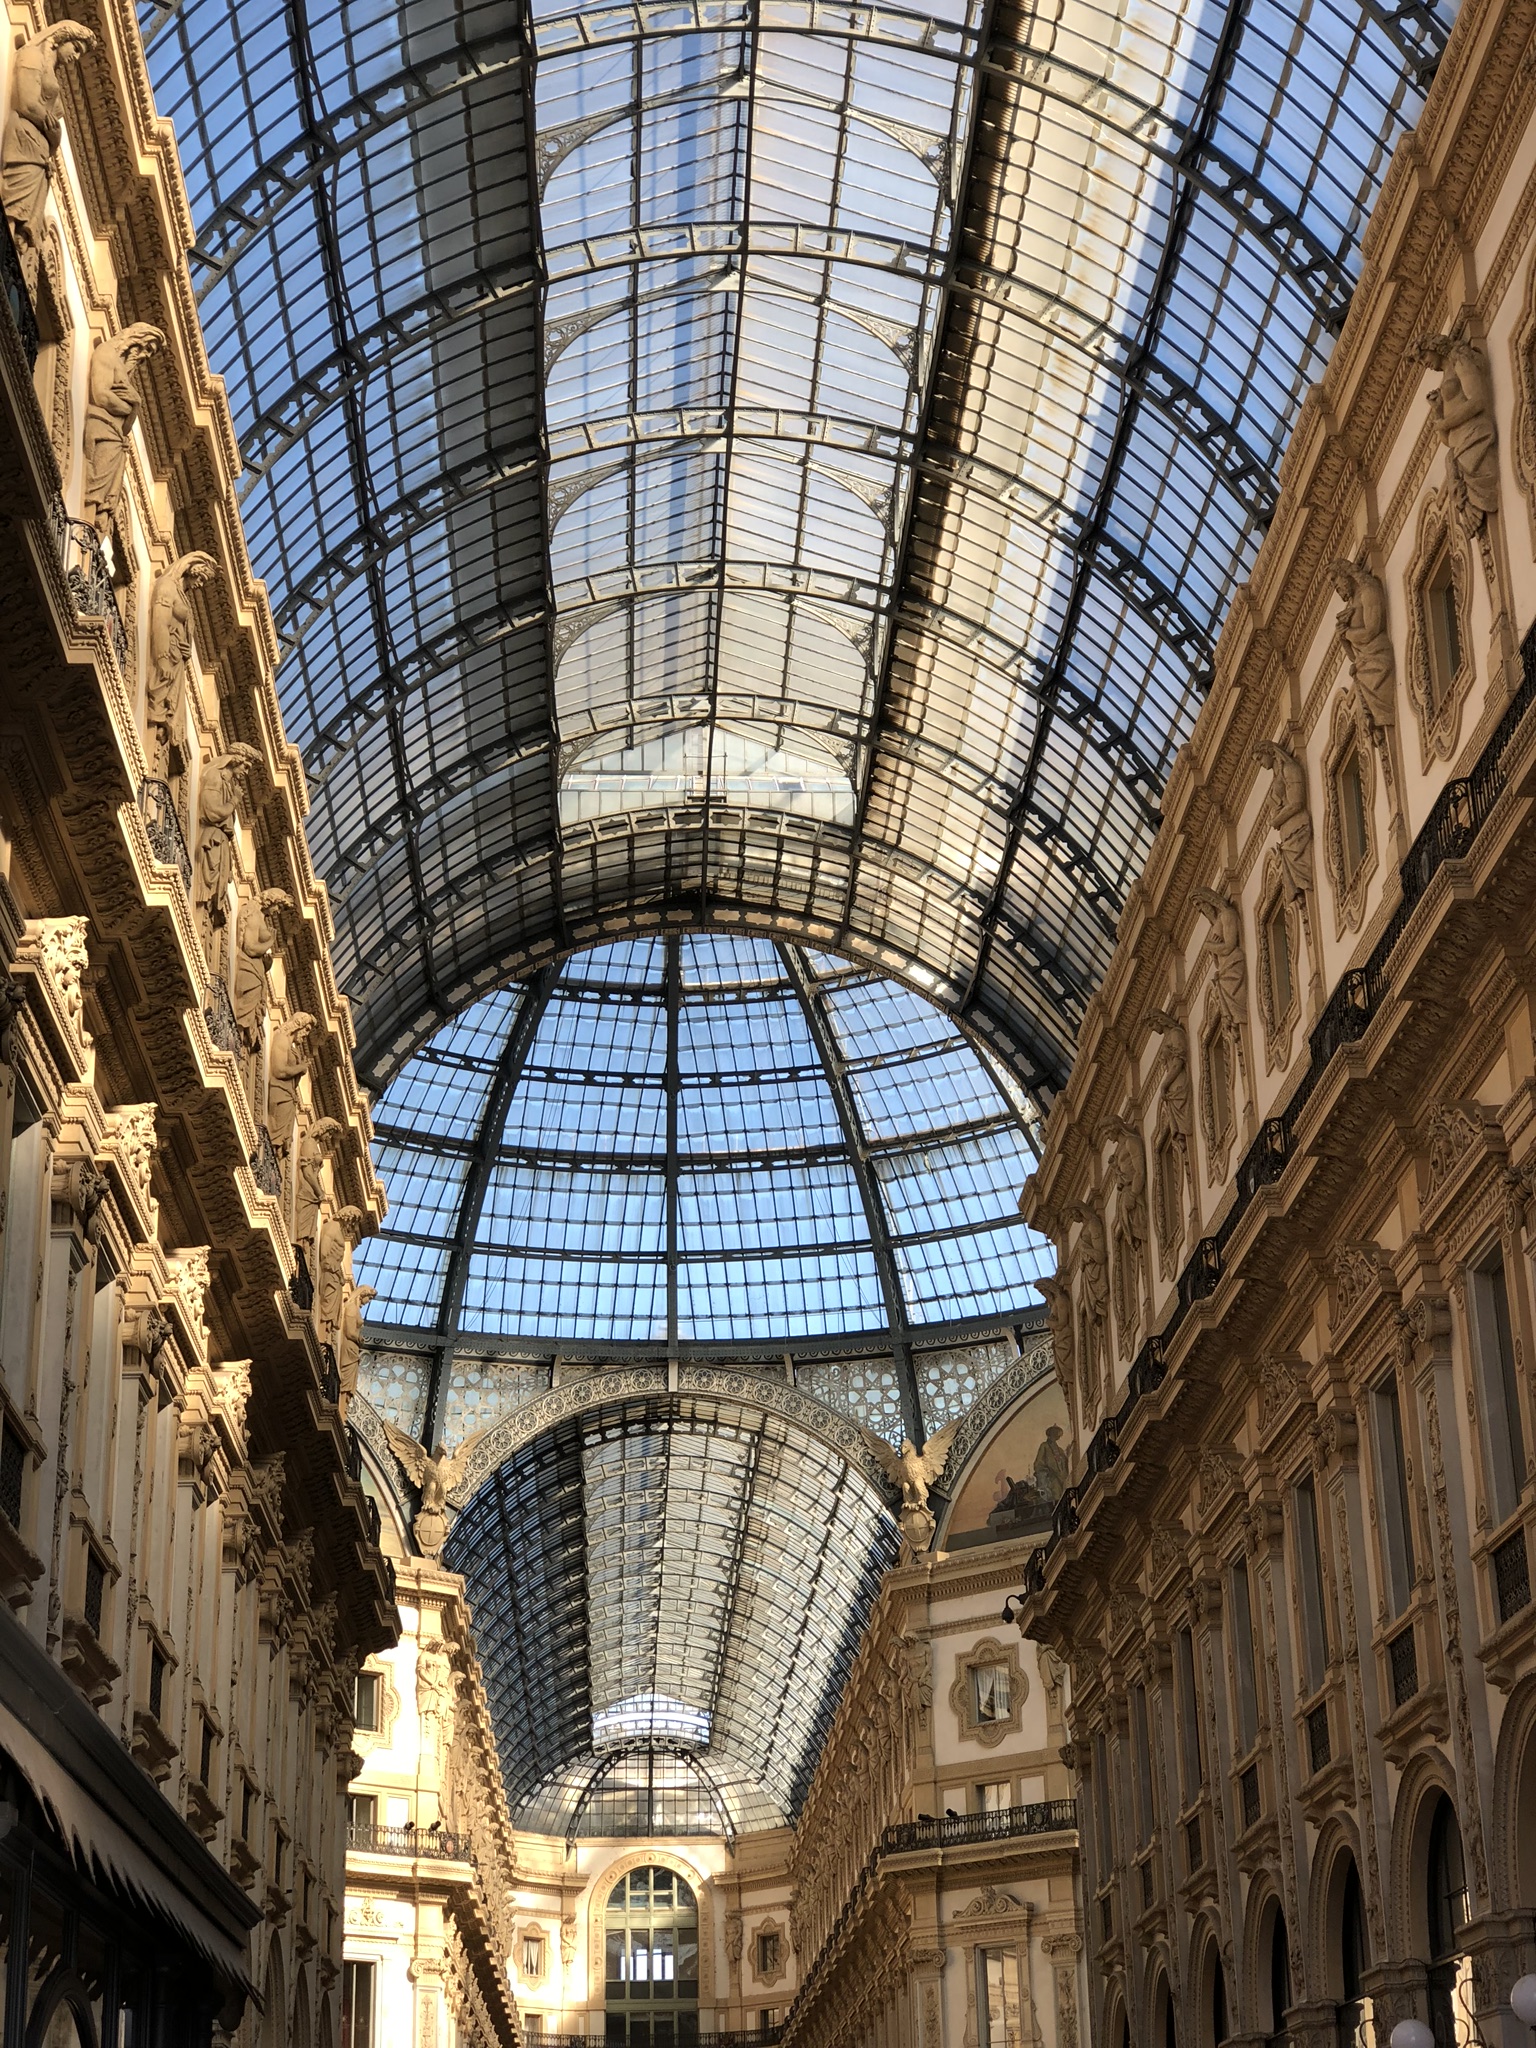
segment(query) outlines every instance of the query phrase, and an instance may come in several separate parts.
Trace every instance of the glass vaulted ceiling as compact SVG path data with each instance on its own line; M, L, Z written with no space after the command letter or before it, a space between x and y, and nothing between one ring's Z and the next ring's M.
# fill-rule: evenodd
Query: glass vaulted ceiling
M358 1249L358 1276L378 1290L369 1325L393 1327L399 1341L480 1352L488 1339L537 1340L554 1347L635 1345L720 1356L734 1346L873 1335L905 1368L912 1333L931 1345L964 1325L1037 1311L1031 1281L1052 1266L1050 1248L1018 1218L1017 1193L1033 1163L1021 1093L936 1007L909 989L832 957L766 941L703 935L621 943L578 956L557 974L480 999L407 1062L375 1109L379 1167L391 1194L385 1231Z
M312 845L335 906L337 966L358 1018L361 1066L380 1079L475 992L643 918L742 918L911 972L1044 1090L1056 1085L1154 827L1158 795L1196 711L1223 610L1266 525L1286 433L1347 309L1365 216L1444 42L1447 0L944 0L913 8L796 0L616 0L532 9L496 0L147 0L141 14L160 106L176 122L198 236L193 255L212 360L226 378L246 464L244 516L283 642L283 708L310 775Z

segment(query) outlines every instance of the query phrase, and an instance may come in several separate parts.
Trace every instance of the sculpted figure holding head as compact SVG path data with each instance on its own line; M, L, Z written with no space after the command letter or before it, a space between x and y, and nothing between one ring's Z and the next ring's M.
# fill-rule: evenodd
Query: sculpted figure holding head
M12 70L12 101L0 147L0 198L12 234L28 292L36 298L52 164L62 136L62 91L58 67L77 61L97 40L92 31L75 21L61 21L28 40L17 54Z
M1381 735L1395 723L1396 682L1394 653L1387 629L1387 600L1383 584L1370 570L1339 557L1331 566L1330 575L1343 604L1335 617L1358 692L1374 731Z
M1490 377L1484 352L1468 339L1442 335L1421 338L1413 352L1418 362L1442 374L1442 382L1427 395L1432 417L1447 451L1448 477L1457 511L1466 532L1478 532L1498 504L1497 428Z
M193 897L201 935L212 964L212 932L225 923L228 889L234 873L237 810L251 772L261 763L258 751L247 743L237 742L225 753L214 758L204 770L198 795L199 832L194 866Z
M1270 818L1276 833L1287 892L1294 898L1306 898L1313 890L1312 831L1304 769L1294 755L1274 740L1262 740L1254 747L1254 758L1271 770Z
M103 531L103 518L115 527L130 437L136 420L141 397L135 378L140 365L166 345L163 331L146 323L135 323L97 344L91 360L84 430L84 494L86 518Z
M188 593L211 580L217 572L213 558L200 550L181 556L154 584L148 616L149 672L147 684L146 721L150 774L159 779L169 779L171 757L182 723L188 665L193 653L193 622Z

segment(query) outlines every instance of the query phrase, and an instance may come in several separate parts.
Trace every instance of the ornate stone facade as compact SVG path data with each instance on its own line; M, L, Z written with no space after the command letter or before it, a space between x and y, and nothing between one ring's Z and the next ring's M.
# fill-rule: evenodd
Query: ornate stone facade
M112 1945L134 2038L174 2040L336 2040L354 1672L396 1633L393 1582L303 1298L287 1187L267 1129L269 1043L283 1020L312 1020L296 1114L329 1120L329 1146L306 1199L377 1223L383 1205L327 944L328 912L303 840L303 778L278 717L271 614L249 570L235 497L236 444L224 397L208 369L186 270L187 206L169 130L155 119L132 13L104 6L86 28L22 8L0 50L4 212L22 249L0 304L0 634L5 648L0 764L0 1586L4 1897L24 1872L59 1901L59 1927L8 1918L3 1938L86 1957ZM60 1828L90 1843L95 1876L70 1863ZM37 2006L26 2022L61 2039Z
M1430 2019L1443 2042L1515 2043L1508 1987L1536 1962L1536 1303L1530 1194L1536 1162L1536 1017L1528 971L1536 858L1536 556L1531 525L1508 514L1530 482L1531 305L1536 301L1536 24L1520 6L1466 0L1419 129L1387 177L1347 325L1294 434L1274 523L1217 649L1214 685L1165 795L1163 824L1022 1206L1058 1240L1080 1320L1098 1314L1086 1217L1104 1212L1123 1145L1108 1120L1167 1129L1162 1016L1188 1015L1202 1111L1187 1137L1207 1232L1158 1269L1146 1342L1112 1363L1102 1416L1080 1415L1071 1487L1025 1575L1021 1625L1070 1670L1069 1734L1083 1792L1088 2005L1072 2019L1106 2047L1176 2037L1183 2048L1284 2034L1309 2046L1385 2040L1399 2018Z

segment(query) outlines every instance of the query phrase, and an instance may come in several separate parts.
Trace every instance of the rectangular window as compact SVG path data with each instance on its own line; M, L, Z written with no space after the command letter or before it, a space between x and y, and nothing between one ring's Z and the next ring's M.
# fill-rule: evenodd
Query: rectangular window
M377 1732L379 1724L379 1674L367 1671L358 1673L355 1682L354 1715L354 1727L364 1732Z
M525 1935L522 1940L522 1952L521 1971L524 1976L531 1979L537 1979L542 1976L544 1968L544 1944L542 1938L536 1935Z
M1368 827L1365 807L1364 778L1358 745L1352 742L1346 749L1335 773L1335 788L1338 813L1343 876L1346 884L1352 882L1365 861L1369 848Z
M251 1839L252 1825L256 1796L255 1787L247 1780L243 1780L241 1790L241 1839L249 1845Z
M1431 709L1438 709L1451 695L1462 664L1463 648L1462 625L1451 557L1446 549L1429 577L1424 594L1432 700Z
M1206 1042L1206 1058L1213 1134L1218 1144L1225 1144L1231 1133L1234 1117L1231 1055L1225 1028L1218 1023Z
M216 1736L212 1724L205 1716L202 1721L199 1771L200 1781L205 1789L211 1789L211 1785Z
M346 1960L343 1964L340 2027L340 2048L373 2048L374 2030L375 1962Z
M1130 1711L1136 1770L1135 1783L1138 1846L1143 1846L1150 1840L1155 1824L1149 1730L1148 1706L1144 1686L1137 1684L1130 1689Z
M372 1831L377 1827L378 1813L377 1796L365 1794L348 1794L347 1799L347 1820L349 1829Z
M1005 1811L1012 1805L1012 1780L982 1782L975 1786L975 1810L979 1813L993 1813Z
M976 1955L978 2026L979 2048L1023 2048L1022 2001L1017 1957L1014 1951L1002 1949L977 1949Z
M1314 1482L1308 1477L1295 1487L1293 1497L1296 1564L1307 1692L1316 1692L1325 1681L1328 1661L1328 1639L1318 1511Z
M979 1725L1006 1721L1010 1715L1010 1670L1004 1663L972 1666L972 1683L975 1720Z
M1184 1805L1192 1803L1203 1786L1205 1777L1197 1672L1192 1631L1187 1627L1180 1630L1177 1645L1177 1669L1179 1696L1181 1786Z
M1283 894L1273 904L1264 919L1263 931L1268 963L1273 1007L1273 1022L1280 1023L1290 1014L1294 991L1288 909Z
M1239 1561L1232 1565L1230 1573L1230 1601L1236 1695L1234 1705L1239 1755L1246 1755L1258 1740L1257 1686L1249 1577L1246 1563Z
M1098 1877L1101 1884L1107 1881L1113 1864L1112 1791L1107 1743L1102 1733L1095 1736L1095 1765L1092 1791L1097 1833L1098 1861Z
M780 1935L775 1931L761 1932L757 1937L757 1969L760 1976L766 1976L780 1969Z
M1409 1604L1414 1576L1414 1548L1401 1412L1396 1381L1391 1378L1372 1392L1372 1400L1381 1532L1384 1553L1383 1566L1391 1614L1401 1615Z
M1506 1271L1502 1254L1498 1254L1470 1274L1471 1321L1495 1523L1503 1522L1518 1507L1525 1483L1525 1451Z

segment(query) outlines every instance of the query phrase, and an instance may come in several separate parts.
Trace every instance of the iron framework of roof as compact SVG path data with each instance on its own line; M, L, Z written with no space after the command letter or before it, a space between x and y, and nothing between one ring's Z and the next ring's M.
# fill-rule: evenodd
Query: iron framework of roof
M1012 0L901 8L803 0L637 0L545 15L504 0L368 0L345 11L310 0L148 0L141 14L161 108L175 120L192 201L203 318L246 456L245 520L284 642L284 712L312 781L311 840L335 910L339 974L355 1005L361 1068L377 1082L474 993L614 933L679 921L798 935L913 977L1046 1094L1058 1083L1155 825L1157 797L1197 709L1226 602L1265 531L1288 427L1348 308L1362 228L1396 138L1415 117L1449 25L1446 0L1087 0L1043 14Z
M599 949L473 1006L405 1064L374 1112L380 1164L393 1195L385 1232L359 1252L359 1274L380 1291L369 1317L369 1344L429 1360L419 1432L428 1444L447 1436L456 1360L635 1359L773 1360L815 1384L816 1361L874 1352L889 1360L899 1397L899 1428L919 1442L939 1424L924 1362L942 1349L1002 1343L1005 1358L1041 1314L1031 1284L1050 1256L1016 1214L1016 1192L1033 1160L1027 1101L937 1008L900 985L821 954L759 940L680 935ZM895 1426L883 1396L861 1418L882 1434Z

